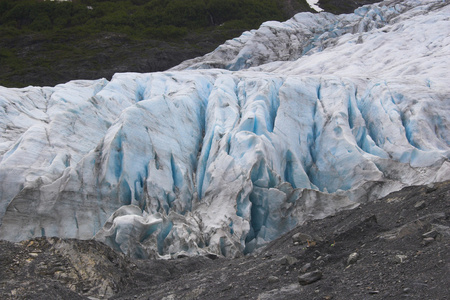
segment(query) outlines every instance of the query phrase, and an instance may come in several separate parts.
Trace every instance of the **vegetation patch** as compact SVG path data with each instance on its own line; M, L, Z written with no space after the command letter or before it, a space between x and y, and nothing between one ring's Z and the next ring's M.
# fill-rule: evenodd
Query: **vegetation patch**
M310 10L305 0L168 0L84 0L62 1L17 0L1 0L0 8L0 85L12 87L20 87L28 85L52 85L74 79L93 79L103 77L109 78L116 72L132 71L147 72L164 70L186 59L201 55L211 51L226 40L234 37L246 30L257 28L266 20L274 20L283 21L293 16L296 12ZM167 54L162 61L154 57L163 56ZM148 54L153 58L143 57ZM167 55L174 55L173 59Z

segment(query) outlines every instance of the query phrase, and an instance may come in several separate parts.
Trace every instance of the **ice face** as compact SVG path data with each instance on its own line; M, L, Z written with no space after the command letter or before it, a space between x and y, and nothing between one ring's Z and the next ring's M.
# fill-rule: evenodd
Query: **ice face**
M0 238L16 241L38 236L52 236L87 239L94 237L123 252L136 257L175 255L215 254L233 257L248 253L308 219L325 217L340 209L353 207L409 185L430 183L450 179L450 93L446 59L450 57L448 17L450 6L440 1L404 1L400 3L378 4L361 8L351 15L301 14L286 23L266 23L260 30L253 32L244 52L231 49L217 52L235 62L235 69L249 67L241 60L246 51L270 41L270 55L257 63L280 59L280 53L286 49L279 34L274 34L273 28L289 28L293 42L306 30L320 35L320 42L327 46L320 51L315 47L299 51L294 62L292 56L241 71L210 69L171 71L147 74L127 73L115 75L112 80L74 81L54 87L15 89L0 88L0 201Z
M436 28L423 29L423 23L430 21L427 15L428 11L432 11L436 15L441 14L440 20L433 25L444 27L448 25L444 16L447 12L443 9L437 12L442 6L449 5L444 1L399 0L383 2L358 8L353 14L334 15L324 12L318 14L308 13L300 13L284 23L273 21L263 23L259 29L245 32L239 37L228 41L212 52L204 56L188 60L173 68L173 70L217 68L221 68L235 71L259 66L273 62L285 62L285 69L291 67L296 75L301 72L305 75L307 70L301 70L304 64L311 67L309 73L319 74L324 73L329 74L345 66L354 77L355 72L362 74L367 73L366 66L383 67L397 64L387 61L393 56L388 54L394 46L398 53L398 58L403 60L404 65L411 57L411 53L417 51L421 57L424 52L439 49L442 39L448 39L445 29L439 32ZM334 53L320 55L320 60L310 59L309 56L328 49ZM337 65L333 68L316 64L328 60ZM411 43L415 38L419 39L417 44L421 49L410 49ZM348 47L348 45L338 48L338 44L354 43L361 46ZM354 65L355 57L351 57L351 52L356 52L358 63ZM291 63L304 56L308 57L295 64ZM377 34L373 33L386 33L396 31L393 35ZM380 55L377 59L371 58L372 53ZM410 55L400 55L402 51L408 51ZM432 30L432 37L427 35L427 30ZM430 44L420 42L424 39L428 39ZM413 70L405 65L404 69ZM337 56L344 60L336 60ZM266 66L264 70L272 70ZM348 63L347 57L353 64Z

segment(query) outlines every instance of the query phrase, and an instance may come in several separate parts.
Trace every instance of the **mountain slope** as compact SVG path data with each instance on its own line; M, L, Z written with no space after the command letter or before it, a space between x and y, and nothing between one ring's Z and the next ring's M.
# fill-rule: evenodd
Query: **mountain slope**
M240 34L244 31L258 26L265 20L285 20L302 11L311 11L305 0L266 0L188 1L169 0L165 1L139 0L128 1L84 0L73 1L3 0L0 3L0 85L11 87L24 87L29 85L50 86L76 79L96 79L104 77L110 79L116 72L152 72L164 70L180 63L184 60L208 53L228 39Z
M116 249L135 257L213 254L235 257L251 252L307 220L325 217L339 210L377 199L405 186L443 181L450 179L450 108L447 65L450 49L448 36L450 7L445 1L404 1L389 1L358 9L354 14L335 16L328 13L315 14L303 13L284 23L267 22L258 30L245 33L205 56L185 63L167 72L144 74L128 73L116 74L112 80L74 81L51 88L1 89L2 136L0 152L1 216L0 238L18 241L40 236L88 239L94 237Z

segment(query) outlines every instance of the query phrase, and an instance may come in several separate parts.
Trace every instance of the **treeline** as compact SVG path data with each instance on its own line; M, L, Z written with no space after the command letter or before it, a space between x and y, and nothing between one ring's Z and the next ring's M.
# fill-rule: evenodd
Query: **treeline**
M275 0L130 0L126 1L120 0L80 0L72 2L41 1L35 0L0 0L0 25L3 34L15 34L26 31L35 32L44 32L62 30L77 30L87 32L99 32L103 31L120 32L136 37L164 38L184 36L188 31L207 27L220 26L226 29L235 28L256 28L265 20L282 20L286 19L279 1Z

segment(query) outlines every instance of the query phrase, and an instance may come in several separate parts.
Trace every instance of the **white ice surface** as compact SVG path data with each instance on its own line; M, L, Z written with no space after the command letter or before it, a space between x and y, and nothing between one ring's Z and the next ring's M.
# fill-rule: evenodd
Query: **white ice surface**
M315 14L303 13L284 23L267 22L259 29L228 42L209 55L184 63L170 71L146 74L129 73L117 74L111 80L75 81L53 87L0 88L0 238L16 241L38 236L55 236L86 239L93 237L135 257L207 254L238 256L251 251L308 219L325 217L340 209L353 207L359 203L372 200L409 185L431 183L450 179L450 75L450 5L445 1L406 0L385 2L360 8L353 14L337 16L326 13Z

